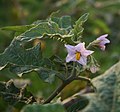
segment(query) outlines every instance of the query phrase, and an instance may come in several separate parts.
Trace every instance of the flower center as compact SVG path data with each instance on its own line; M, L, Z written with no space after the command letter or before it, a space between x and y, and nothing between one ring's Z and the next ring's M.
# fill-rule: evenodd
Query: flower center
M76 60L79 60L81 56L80 52L76 52L75 54Z

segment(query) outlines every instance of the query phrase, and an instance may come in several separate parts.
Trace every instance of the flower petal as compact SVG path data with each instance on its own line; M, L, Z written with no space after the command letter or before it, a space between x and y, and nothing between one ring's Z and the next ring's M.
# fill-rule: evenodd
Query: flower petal
M65 45L66 48L69 54L75 54L75 47L70 45Z
M75 56L76 55L72 55L68 54L66 58L66 62L75 61L76 61Z
M99 45L101 50L103 50L104 51L106 47L105 45Z
M85 43L83 42L84 43L79 43L79 44L75 46L75 50L81 52L85 50Z
M83 56L81 56L80 60L78 60L76 61L82 65L86 65L87 63L87 58Z
M108 34L105 34L97 38L97 40L102 40L108 36Z
M110 43L110 39L109 41L106 37L108 36L108 34L104 34L106 35L103 35L96 39L100 41L98 44L98 45L101 49L102 50L104 51L106 46L105 45L106 43Z
M93 64L90 68L90 71L93 73L97 73L95 72L99 71L99 67L98 67L94 65Z
M110 43L110 40L109 40L105 38L103 38L105 39L101 41L100 44L103 44Z
M81 56L82 55L86 57L92 54L94 51L88 50L84 50L86 51L81 52Z

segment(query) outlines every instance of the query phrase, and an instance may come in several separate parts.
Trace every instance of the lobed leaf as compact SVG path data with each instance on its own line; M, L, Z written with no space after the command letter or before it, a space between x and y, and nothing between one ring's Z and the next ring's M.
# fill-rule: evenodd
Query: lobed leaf
M82 25L87 21L89 15L90 14L86 13L80 17L75 23L74 28L73 27L72 32L74 35L72 38L72 39L75 43L79 43L81 41L82 35L84 29Z
M19 40L23 43L26 42L31 41L37 38L50 38L58 40L62 42L67 43L71 42L71 36L73 35L69 35L67 31L66 30L59 27L58 24L52 21L47 21L49 22L42 22L37 25L34 27L28 30L16 38Z

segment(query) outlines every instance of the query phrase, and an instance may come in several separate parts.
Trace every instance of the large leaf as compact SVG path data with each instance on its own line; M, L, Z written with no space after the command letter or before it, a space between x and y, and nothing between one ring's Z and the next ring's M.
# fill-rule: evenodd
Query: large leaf
M37 66L40 66L41 64L42 54L40 49L40 45L39 44L32 48L26 50L23 48L24 47L20 45L19 41L15 41L17 40L13 41L7 49L1 54L0 55L0 70L1 70L8 64L16 66L21 66L21 68L22 70L31 69Z
M52 83L54 81L54 77L56 76L60 78L62 77L62 75L54 70L52 70L53 63L48 59L44 58L42 58L42 54L40 49L40 45L39 44L35 46L32 48L26 50L23 46L21 46L19 41L18 40L14 40L10 45L0 56L0 70L1 70L6 67L6 66L10 68L10 71L18 75L18 76L22 76L22 74L34 71L38 73L41 79L45 81L46 82ZM9 65L9 66L6 65L10 64Z
M70 37L73 35L69 35L67 31L68 30L65 30L59 27L58 24L52 21L47 21L49 22L41 22L37 25L29 30L28 30L24 33L17 37L17 39L21 41L22 42L27 42L37 38L41 38L45 37L48 38L52 38L63 42L66 43L70 41Z
M33 105L28 105L23 108L21 112L66 112L63 106L59 104L47 104L43 105L35 104L31 104Z
M88 105L82 110L79 112L120 112L120 62L118 63L112 67L102 75L97 77L98 78L93 79L92 81L95 86L97 90L97 92L84 95L84 97L86 97L89 101Z

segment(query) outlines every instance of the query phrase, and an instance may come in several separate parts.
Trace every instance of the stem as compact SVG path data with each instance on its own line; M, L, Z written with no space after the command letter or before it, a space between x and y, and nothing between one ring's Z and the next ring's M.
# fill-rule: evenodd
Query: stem
M75 66L76 68L76 64L77 63L73 62L73 67L70 78L72 76L76 76L76 71Z
M92 43L93 42L89 43L89 45L85 48L89 49L87 48L91 47Z
M51 102L51 100L55 98L63 89L63 88L74 80L74 77L72 76L70 77L61 83L60 87L59 85L58 88L45 100L44 104Z
M51 99L54 99L63 89L63 88L74 80L82 80L86 81L91 84L91 85L94 89L95 91L96 89L89 78L88 78L81 76L78 77L72 74L69 78L63 81L59 87L58 85L58 88L47 98L44 102L44 104L49 103L53 100Z
M75 77L74 80L83 80L89 82L87 83L91 83L91 79L87 78L88 77L79 76L77 77Z
M49 103L52 99L58 95L67 84L68 83L61 83L61 84L49 97L45 100L44 104Z

